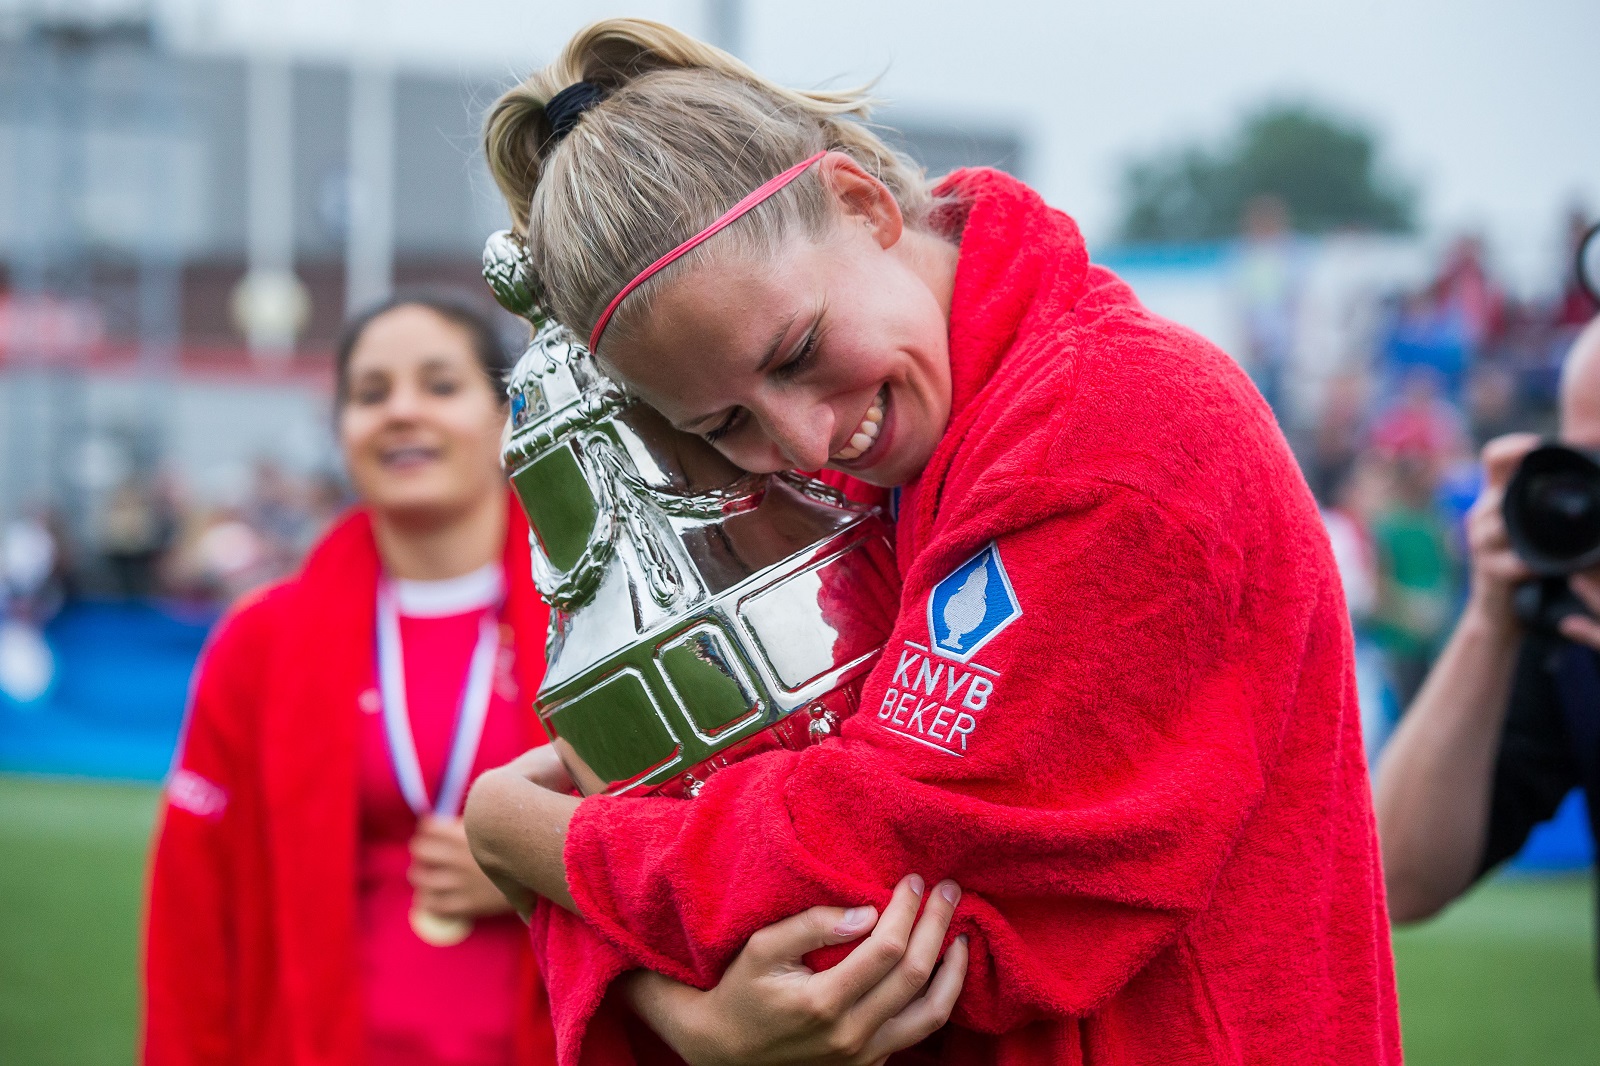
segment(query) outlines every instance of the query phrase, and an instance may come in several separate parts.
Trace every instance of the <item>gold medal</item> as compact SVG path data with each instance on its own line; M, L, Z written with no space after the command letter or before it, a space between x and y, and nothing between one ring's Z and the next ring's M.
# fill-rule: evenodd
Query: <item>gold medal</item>
M466 939L473 929L473 923L467 919L445 917L415 906L409 913L409 925L420 940L434 947L447 947L455 945Z

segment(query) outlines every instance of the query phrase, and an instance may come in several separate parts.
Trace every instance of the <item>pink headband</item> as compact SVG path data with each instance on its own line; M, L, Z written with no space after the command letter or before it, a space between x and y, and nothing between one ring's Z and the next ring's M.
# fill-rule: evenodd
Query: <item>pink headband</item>
M625 298L651 277L716 234L788 185L828 152L824 149L770 179L744 197L702 230L663 255L645 268L616 294L599 317L589 339L588 349L595 353L599 341L609 322Z

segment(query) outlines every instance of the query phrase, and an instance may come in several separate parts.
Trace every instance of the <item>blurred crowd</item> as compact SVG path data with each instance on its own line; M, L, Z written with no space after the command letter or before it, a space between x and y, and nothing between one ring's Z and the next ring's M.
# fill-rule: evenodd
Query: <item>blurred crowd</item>
M177 477L167 473L127 479L108 494L86 537L74 540L58 515L40 509L12 521L3 533L4 587L0 600L7 616L41 625L71 596L173 600L195 605L222 606L249 590L289 573L324 529L350 500L342 479L330 473L297 476L269 458L255 462L248 488L235 503L201 503Z

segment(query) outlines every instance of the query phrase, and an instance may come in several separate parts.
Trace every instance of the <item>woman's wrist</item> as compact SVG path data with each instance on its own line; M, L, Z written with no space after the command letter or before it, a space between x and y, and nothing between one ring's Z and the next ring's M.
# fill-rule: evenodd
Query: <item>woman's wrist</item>
M526 919L531 901L517 889L528 889L575 913L576 907L567 886L563 850L568 824L580 800L552 792L503 767L481 774L469 792L465 813L467 834L475 860Z
M629 1007L676 1052L687 1061L698 1064L707 1061L706 1049L715 1039L705 1025L702 1004L708 994L649 970L633 970L619 978L618 987Z

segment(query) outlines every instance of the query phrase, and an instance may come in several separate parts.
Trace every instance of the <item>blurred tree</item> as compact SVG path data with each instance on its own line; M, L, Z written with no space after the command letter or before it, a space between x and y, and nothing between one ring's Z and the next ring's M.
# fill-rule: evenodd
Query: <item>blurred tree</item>
M1405 233L1414 227L1417 192L1378 167L1376 138L1367 130L1304 104L1272 104L1247 117L1239 131L1220 147L1193 144L1165 150L1127 164L1121 179L1121 238L1131 241L1185 241L1215 239L1237 234L1246 205L1262 196L1275 196L1287 206L1292 228L1309 234L1347 227Z

